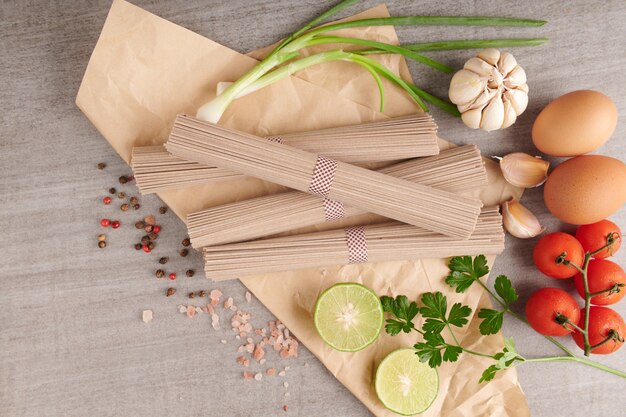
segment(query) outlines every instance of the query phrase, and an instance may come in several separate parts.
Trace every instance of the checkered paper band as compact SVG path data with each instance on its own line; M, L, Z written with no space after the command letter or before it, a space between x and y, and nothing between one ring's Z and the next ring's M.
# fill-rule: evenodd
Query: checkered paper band
M349 264L362 263L366 263L368 260L368 255L367 244L364 227L358 226L345 229L346 239L349 255Z
M270 137L266 137L265 139L271 142L274 142L282 144L283 142L283 138L280 136L268 136Z
M326 158L322 156L318 156L309 187L309 192L322 197L327 197L333 183L337 162L331 159Z
M333 200L328 199L324 199L323 201L325 213L325 220L330 221L340 219L344 217L345 213L344 206L341 202Z

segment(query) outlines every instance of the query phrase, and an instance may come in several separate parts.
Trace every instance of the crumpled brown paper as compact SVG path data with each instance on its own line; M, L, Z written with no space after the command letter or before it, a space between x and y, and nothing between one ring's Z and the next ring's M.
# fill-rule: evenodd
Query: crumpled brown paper
M77 105L120 155L129 163L132 146L161 144L165 141L176 113L195 114L196 109L213 96L217 81L233 81L256 63L255 59L241 54L120 0L115 0L87 69L77 97ZM395 416L380 404L372 388L372 380L376 366L393 349L413 345L417 339L412 335L381 336L378 341L363 351L355 353L341 353L328 348L317 335L312 323L311 313L318 294L333 283L350 280L364 283L381 295L405 294L414 298L426 291L442 291L454 302L460 301L471 306L475 312L482 306L491 306L488 298L478 287L461 295L450 291L442 280L448 270L444 259L424 259L409 261L359 265L291 272L248 278L242 281L328 368L341 382L377 416ZM385 115L378 112L378 93L367 73L347 63L331 63L311 69L236 101L219 123L262 136L273 134L351 124L415 112L419 109L404 93L388 85ZM440 367L440 395L424 416L529 416L529 411L514 368L500 374L489 384L478 384L479 373L490 364L488 359L465 355L457 362ZM280 187L254 179L244 179L221 184L197 186L158 194L184 221L187 213L207 207L279 191ZM506 184L495 165L486 161L491 185L479 195L487 206L521 193ZM502 335L481 337L477 329L477 320L472 320L471 324L457 334L463 343L476 350L494 352L502 347ZM341 32L393 43L399 42L392 26L345 30ZM397 56L379 56L383 63L406 79L410 78L404 59ZM386 8L382 5L360 14L359 18L389 16ZM255 57L262 57L266 49L250 54ZM441 147L451 146L442 140Z

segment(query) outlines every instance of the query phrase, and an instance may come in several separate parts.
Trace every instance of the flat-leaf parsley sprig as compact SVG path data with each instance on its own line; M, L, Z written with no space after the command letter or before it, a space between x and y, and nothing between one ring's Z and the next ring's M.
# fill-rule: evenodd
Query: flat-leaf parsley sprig
M501 350L497 352L481 352L465 348L457 337L453 329L460 329L467 325L472 314L472 308L461 303L454 303L449 309L447 297L442 292L429 292L421 295L419 305L402 294L396 297L382 296L381 303L387 316L385 329L388 334L395 336L401 332L408 333L414 331L420 334L422 340L414 345L415 352L422 362L427 362L432 369L441 366L443 362L456 362L463 353L489 358L494 361L482 373L479 382L490 381L496 376L497 372L519 364L533 362L576 362L602 370L626 379L626 373L576 355L555 339L549 336L543 336L563 351L565 355L533 358L526 358L519 353L512 338L505 337ZM485 336L496 334L501 330L505 316L509 315L529 325L525 318L512 310L511 306L518 300L518 293L507 276L501 275L495 279L493 291L481 279L490 272L485 255L474 256L452 257L448 264L450 271L444 281L458 293L463 293L476 284L488 292L500 308L481 308L477 315L481 321L479 327L480 333ZM421 329L415 326L414 321L421 314L422 319ZM449 335L448 340L443 336Z

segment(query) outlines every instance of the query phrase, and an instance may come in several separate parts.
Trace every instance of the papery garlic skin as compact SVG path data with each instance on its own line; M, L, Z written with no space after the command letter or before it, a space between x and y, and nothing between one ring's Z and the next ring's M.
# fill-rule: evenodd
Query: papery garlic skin
M507 182L517 187L528 188L532 188L540 186L546 181L548 177L547 173L550 165L549 161L544 160L539 157L534 157L525 153L519 152L515 152L498 159L502 173Z
M504 228L508 232L513 236L520 238L532 238L542 233L546 230L541 225L535 215L518 201L514 199L512 199L502 204L501 208Z
M490 48L479 52L477 56L472 58L466 62L463 68L454 75L451 81L449 91L449 97L461 113L462 120L469 128L491 131L508 127L515 122L517 117L525 111L528 103L528 88L526 74L511 54Z

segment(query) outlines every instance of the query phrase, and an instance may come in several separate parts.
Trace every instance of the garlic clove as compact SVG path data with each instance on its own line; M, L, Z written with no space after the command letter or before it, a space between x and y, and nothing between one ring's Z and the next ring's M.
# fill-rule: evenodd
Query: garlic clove
M469 102L472 102L485 90L487 81L483 79L477 74L473 72L465 70L459 70L453 77L450 84L449 93L449 97L452 103L457 104L461 104Z
M498 62L498 68L503 76L507 76L518 66L515 58L510 53L504 52L503 51Z
M542 185L547 179L547 175L550 164L549 162L538 157L534 157L525 153L519 152L515 152L507 155L500 159L500 168L505 179L511 184L518 187L531 188Z
M500 93L498 93L489 103L484 109L482 113L482 118L480 124L480 128L488 132L499 129L502 125L504 121L504 105Z
M542 233L545 229L539 222L536 216L519 202L514 199L512 199L502 204L502 215L504 228L513 236L520 238L532 238Z
M527 106L528 102L528 94L520 89L513 89L506 91L504 95L506 99L510 102L513 108L518 115L524 112Z
M464 105L459 105L457 106L460 112L464 112L468 110L476 109L480 108L481 110L494 98L498 91L491 90L486 88L475 100Z
M476 108L463 112L461 116L462 120L464 124L472 129L476 129L480 128L480 124L482 117L482 112L483 108Z
M503 123L501 127L503 129L508 127L515 123L517 116L517 114L510 101L508 100L503 101L504 107L504 119Z
M491 66L496 66L500 58L500 51L496 49L492 48L488 48L483 50L479 52L477 56L486 62Z
M468 60L464 65L464 69L475 73L485 77L490 77L494 68L494 67L483 60L477 57L473 57Z
M517 66L509 73L504 84L508 87L516 87L521 85L526 84L527 78L525 71L521 66Z

